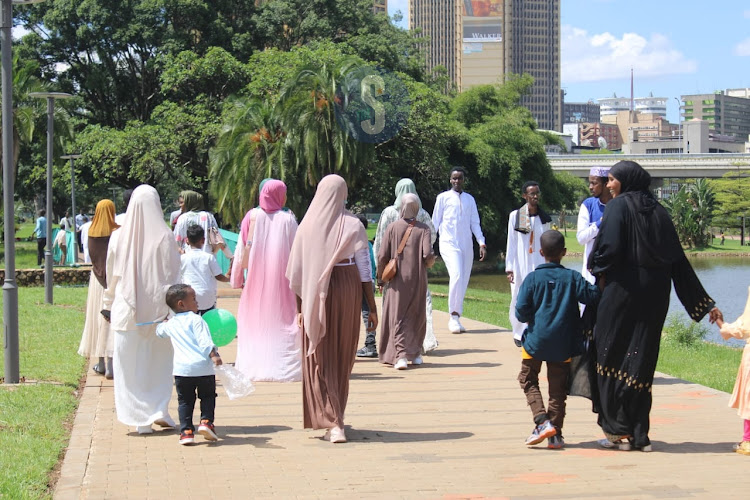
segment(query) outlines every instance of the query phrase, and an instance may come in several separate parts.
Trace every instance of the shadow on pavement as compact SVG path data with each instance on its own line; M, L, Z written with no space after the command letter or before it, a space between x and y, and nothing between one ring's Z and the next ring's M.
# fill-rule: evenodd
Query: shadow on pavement
M487 362L473 363L442 363L438 362L432 363L427 362L419 367L414 367L415 369L436 368L485 368L498 367L503 365L500 363L491 363ZM410 365L410 369L412 368Z
M496 353L498 350L488 349L437 349L439 350L432 351L424 356L426 359L432 358L436 358L445 357L463 354L478 353Z
M384 373L383 374L377 373L352 373L349 379L356 380L393 380L402 379L403 377L390 376ZM381 365L385 369L394 369L389 365Z
M662 377L656 376L653 381L653 385L668 385L689 384L693 384L693 382L686 381L681 379L670 377Z
M399 432L375 430L367 430L353 429L347 427L346 434L349 441L364 442L390 443L409 442L436 441L466 439L475 435L470 432L431 432L421 433Z

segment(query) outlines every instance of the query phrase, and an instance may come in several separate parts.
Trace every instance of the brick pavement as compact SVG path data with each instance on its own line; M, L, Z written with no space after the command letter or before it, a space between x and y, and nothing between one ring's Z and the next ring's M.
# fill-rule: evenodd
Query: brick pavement
M470 332L454 336L447 332L447 313L434 312L440 348L419 367L398 372L371 359L356 361L346 419L349 443L333 445L320 439L324 431L302 430L301 383L258 383L254 395L231 402L219 388L215 425L221 438L219 443L180 447L176 431L160 431L142 437L115 419L112 382L91 374L87 379L54 499L144 498L426 498L433 499L534 498L606 498L610 499L707 498L748 498L750 458L731 452L731 446L741 437L742 422L727 405L728 394L665 376L656 377L652 418L653 453L600 450L594 441L602 437L586 399L570 398L564 432L567 445L563 451L524 446L523 441L532 429L531 415L516 379L521 362L509 331L467 319L462 320ZM219 306L236 312L237 298L221 297ZM235 353L232 345L221 349L225 361L233 361ZM171 413L176 420L176 395L172 394Z

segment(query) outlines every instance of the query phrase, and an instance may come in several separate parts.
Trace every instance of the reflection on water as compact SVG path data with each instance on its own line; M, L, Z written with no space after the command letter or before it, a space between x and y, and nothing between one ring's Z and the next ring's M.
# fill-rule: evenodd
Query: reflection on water
M722 311L727 321L733 321L743 312L748 296L748 287L750 287L750 258L736 257L702 257L690 259L691 263L706 290ZM511 293L505 274L475 274L471 276L469 287ZM715 325L709 325L707 318L702 321L710 330L705 340L718 343L741 347L746 343L735 339L726 342L721 338ZM672 289L669 310L669 314L677 314L685 321L690 321L688 316ZM582 262L582 257L564 258L562 263L567 267L580 271ZM431 278L430 283L443 284L448 285L448 277L442 278Z

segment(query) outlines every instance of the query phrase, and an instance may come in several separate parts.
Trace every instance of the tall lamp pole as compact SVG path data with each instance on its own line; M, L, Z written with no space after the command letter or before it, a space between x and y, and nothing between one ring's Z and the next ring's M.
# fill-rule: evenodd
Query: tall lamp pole
M680 109L681 111L681 102L679 98L675 97L674 99L677 101L678 105L678 153L681 158L683 148L682 147L683 142L682 139L682 131L681 114Z
M70 160L71 182L71 208L74 220L73 228L75 229L76 204L75 197L75 179L74 160L82 157L82 154L70 154L59 157L65 160ZM77 242L74 246L74 266L78 267L78 245Z
M55 99L59 99L72 97L71 94L59 92L31 92L28 96L46 99L47 103L47 184L46 188L47 204L47 217L45 259L45 304L53 304L53 267L52 244L52 215L53 211L52 198L53 162L54 115L54 103Z
M2 71L1 77L2 85L2 152L5 270L3 288L4 357L4 383L13 384L20 382L19 351L18 305L18 290L15 277L15 232L13 142L12 66L12 5L36 3L44 0L1 0L0 29L1 59Z

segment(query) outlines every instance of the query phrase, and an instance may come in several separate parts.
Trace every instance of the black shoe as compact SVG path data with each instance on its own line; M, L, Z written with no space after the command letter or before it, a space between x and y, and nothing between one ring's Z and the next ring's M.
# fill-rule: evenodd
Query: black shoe
M361 348L356 352L356 356L359 357L373 358L378 357L377 349L375 345L366 345Z
M514 338L514 342L517 347L522 347L523 345L522 340Z

